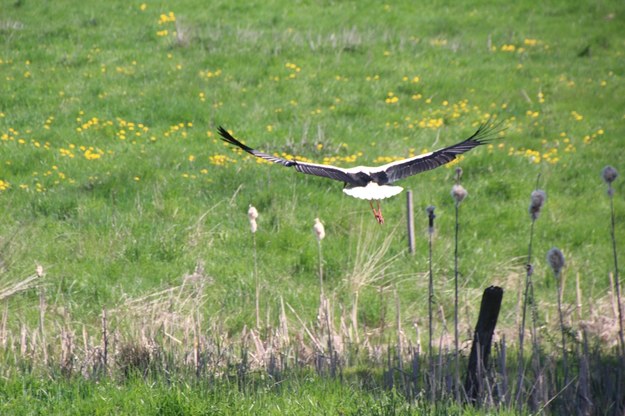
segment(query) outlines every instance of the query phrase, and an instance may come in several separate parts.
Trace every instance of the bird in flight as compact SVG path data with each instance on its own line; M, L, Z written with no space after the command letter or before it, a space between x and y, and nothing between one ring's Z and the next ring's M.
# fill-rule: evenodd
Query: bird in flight
M289 160L273 155L261 152L249 147L233 137L227 130L220 126L218 130L219 134L224 141L240 148L251 155L288 167L293 167L296 171L306 174L323 177L343 182L344 184L343 192L350 196L360 199L368 200L371 208L376 219L380 225L384 223L379 201L399 194L404 189L400 186L392 185L397 181L436 168L450 162L460 155L474 148L487 143L500 131L499 124L494 124L491 119L484 123L468 138L454 145L431 152L374 167L360 166L349 168L342 168L330 165L302 162L295 160ZM373 205L374 199L377 204L377 210Z

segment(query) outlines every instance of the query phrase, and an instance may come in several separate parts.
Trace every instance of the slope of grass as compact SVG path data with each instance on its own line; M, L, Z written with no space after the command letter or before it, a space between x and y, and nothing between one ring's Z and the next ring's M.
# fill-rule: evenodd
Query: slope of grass
M314 244L308 230L313 217L320 216L328 226L328 281L338 286L348 266L360 222L352 218L366 216L367 206L341 196L339 184L293 174L276 166L258 166L223 147L215 137L215 125L222 124L263 149L348 165L404 156L453 142L472 133L476 122L492 112L507 123L506 138L489 149L474 151L461 163L470 197L464 208L463 268L469 286L479 285L486 275L501 275L503 265L524 252L527 223L525 209L538 172L549 195L548 211L540 226L539 254L557 243L570 254L572 270L591 276L605 275L609 256L604 245L607 224L600 212L607 207L597 174L605 163L617 163L622 132L622 39L618 4L570 6L567 1L537 7L473 3L466 14L464 5L441 4L416 8L409 5L352 4L243 6L182 2L171 8L150 4L86 4L83 8L15 3L7 6L4 23L2 117L2 190L5 279L20 279L37 261L46 267L52 288L65 281L68 300L77 303L77 311L96 310L125 293L133 294L176 281L201 258L217 281L219 297L237 290L234 281L246 281L250 265L221 259L250 256L244 211L253 202L261 212L259 243L262 270L282 295L314 283ZM418 210L431 203L440 207L440 256L448 250L451 200L448 195L452 170L444 168L404 182L405 187L416 189ZM403 200L399 197L383 204L390 225L377 230L381 237L402 221ZM399 260L401 274L424 270L421 256ZM402 250L405 243L399 232L392 250ZM314 298L291 300L308 308ZM424 252L425 239L420 238L418 252ZM590 277L584 279L584 289L591 289ZM450 266L440 261L443 276ZM605 279L595 289L605 291Z
M250 203L260 210L257 243L263 320L276 326L281 297L306 322L314 321L318 311L317 246L310 229L316 216L326 224L324 278L331 297L348 311L355 302L353 274L368 255L357 256L359 246L374 251L386 237L393 239L384 257L393 261L383 274L372 275L359 293L359 322L369 328L383 327L394 320L392 288L396 287L405 327L416 321L423 328L427 302L426 205L437 206L435 250L436 301L449 319L452 312L453 201L449 195L456 166L462 166L469 197L462 203L460 258L464 332L471 328L476 300L484 287L498 283L505 291L500 327L514 331L518 320L517 291L523 283L529 224L529 195L540 173L539 186L547 191L547 205L535 228L535 293L546 323L555 327L556 301L543 255L555 244L567 255L565 298L570 326L576 325L571 306L576 303L572 281L579 274L586 317L608 303L611 260L607 196L598 173L608 163L622 171L625 104L623 93L624 8L621 2L448 2L382 4L374 2L187 2L81 2L1 2L0 35L0 279L2 289L16 285L42 264L45 274L36 290L21 291L6 300L8 328L37 327L43 295L50 327L63 317L97 330L100 311L178 285L201 263L206 277L202 313L220 323L225 333L236 334L255 323L252 241L245 214ZM367 204L342 195L341 185L259 163L222 145L215 132L221 124L246 142L266 151L345 166L379 163L453 143L471 134L491 113L507 127L504 137L465 156L460 163L405 180L401 185L414 190L417 221L417 255L405 254L404 199L400 196L382 203L387 223L382 227L375 224ZM617 224L623 223L625 189L620 177L615 184ZM625 240L624 227L617 228L617 242ZM297 328L300 320L289 313L288 320Z

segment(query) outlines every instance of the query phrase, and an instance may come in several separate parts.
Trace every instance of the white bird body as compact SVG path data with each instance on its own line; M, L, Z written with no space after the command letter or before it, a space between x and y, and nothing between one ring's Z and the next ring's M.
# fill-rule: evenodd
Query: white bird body
M351 187L347 186L343 188L343 192L348 195L358 199L369 200L382 200L396 195L402 192L403 188L399 186L387 185L382 186L374 182L370 182L363 187L359 186Z
M478 146L488 143L489 139L501 131L489 121L481 125L475 133L465 140L454 145L424 154L374 167L362 166L343 168L335 166L290 160L258 151L247 146L236 139L223 127L219 127L218 131L223 140L240 148L248 153L260 158L289 167L293 167L299 172L311 175L324 177L343 182L344 184L343 192L349 196L370 201L371 207L377 220L382 224L383 220L379 207L377 211L373 208L371 201L385 199L399 194L404 188L391 185L401 179L436 168L450 162L460 155Z

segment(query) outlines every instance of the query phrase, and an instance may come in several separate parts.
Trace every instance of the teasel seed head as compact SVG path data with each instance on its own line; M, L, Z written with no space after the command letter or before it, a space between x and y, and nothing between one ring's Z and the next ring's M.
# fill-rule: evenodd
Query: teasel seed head
M256 220L259 216L258 212L256 208L250 204L249 206L248 213L248 217L250 224L251 232L254 233L256 232L258 227L257 224Z
M319 218L315 218L315 223L313 227L313 230L315 234L318 241L320 241L324 239L325 235L325 231L324 226L321 222Z
M463 173L463 171L461 167L457 167L455 170L455 177L456 183L459 183Z
M434 220L436 216L434 212L435 208L435 207L431 205L426 208L426 211L428 215L429 223L428 230L429 234L433 234L434 230Z
M529 213L532 219L532 220L536 220L539 216L543 206L546 200L546 193L542 190L538 189L531 192L531 202L529 208Z
M617 170L613 167L608 165L603 168L602 173L603 180L608 184L612 183L618 176L618 174Z
M553 271L556 276L559 276L562 269L565 265L565 259L563 253L557 247L553 247L548 251L547 256L547 260Z
M612 187L612 182L618 177L618 173L616 169L613 167L608 165L603 168L602 173L602 177L608 186L608 191L607 191L609 196L613 196L614 192L614 191Z
M468 193L464 187L462 185L458 184L454 184L452 188L451 194L454 199L456 202L456 204L460 204L466 197Z
M255 220L257 219L259 215L257 210L254 206L250 204L249 206L248 213L248 217L250 221Z

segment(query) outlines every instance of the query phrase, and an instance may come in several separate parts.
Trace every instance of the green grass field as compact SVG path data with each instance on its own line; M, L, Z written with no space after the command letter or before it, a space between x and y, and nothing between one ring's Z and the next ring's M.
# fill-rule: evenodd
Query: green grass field
M266 334L286 321L289 336L308 340L307 330L316 324L319 305L318 252L311 225L317 216L325 223L327 235L322 244L325 287L338 328L342 316L362 340L382 345L394 342L398 320L406 342L425 342L427 319L427 205L437 206L434 248L435 303L449 324L453 318L453 257L454 203L450 195L456 166L462 167L469 196L460 207L461 340L470 340L483 288L499 284L505 291L498 331L515 344L529 235L529 197L536 184L547 192L547 203L535 226L533 266L536 302L548 349L558 350L557 328L556 285L544 256L555 245L566 255L563 295L567 322L574 333L580 324L576 310L576 278L582 294L581 317L608 349L617 344L609 273L614 271L610 233L610 202L599 173L606 164L624 172L625 140L625 6L619 1L484 2L257 2L96 2L0 0L0 299L3 303L2 338L5 352L17 350L26 332L33 346L47 342L51 355L61 355L63 331L74 335L77 350L98 342L103 308L122 340L140 336L143 329L170 342L193 340L190 328L235 342L256 325L256 280L253 257L256 246L260 317ZM377 225L367 203L343 195L340 184L260 163L224 145L215 132L221 124L248 144L270 153L343 166L377 164L459 142L492 115L507 128L501 137L452 164L398 183L414 192L417 239L415 255L407 254L405 194L383 202L386 225ZM621 176L614 182L618 252L625 240L625 189ZM260 211L258 232L252 237L246 214L249 203ZM439 315L435 323L437 337L446 332ZM358 413L356 400L345 411ZM2 370L10 381L18 372Z

